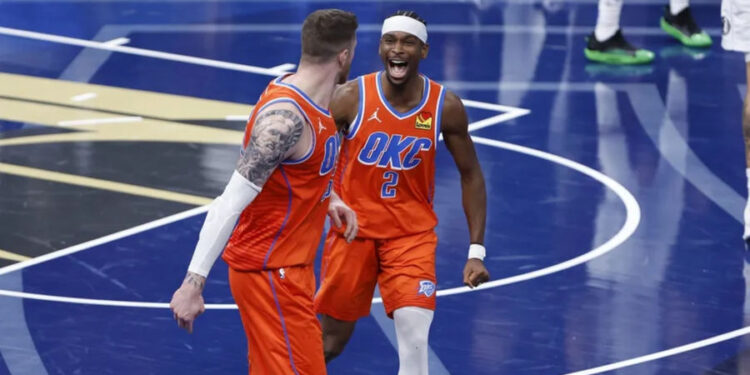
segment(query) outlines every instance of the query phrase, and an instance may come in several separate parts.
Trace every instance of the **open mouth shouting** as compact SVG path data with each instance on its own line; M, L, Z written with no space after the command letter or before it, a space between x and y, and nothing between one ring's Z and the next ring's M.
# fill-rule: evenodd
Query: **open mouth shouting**
M396 59L388 59L388 70L390 77L397 80L401 80L406 77L408 64L406 60Z

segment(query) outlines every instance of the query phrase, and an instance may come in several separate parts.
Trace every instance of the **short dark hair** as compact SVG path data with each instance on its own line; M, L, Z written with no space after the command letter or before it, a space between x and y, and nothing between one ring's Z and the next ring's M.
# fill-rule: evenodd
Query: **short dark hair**
M427 22L416 13L417 12L406 10L399 10L387 17L389 18L395 16L404 16L412 18L422 23L426 26Z
M353 13L337 9L324 9L315 11L308 16L303 23L301 40L302 44L302 58L309 61L317 63L326 62L330 60L342 50L345 49L354 38L358 24L356 16Z

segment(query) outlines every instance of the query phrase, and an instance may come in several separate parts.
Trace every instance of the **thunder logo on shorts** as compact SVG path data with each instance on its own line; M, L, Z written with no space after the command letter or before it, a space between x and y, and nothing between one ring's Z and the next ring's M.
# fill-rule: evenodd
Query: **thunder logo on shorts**
M432 281L426 280L421 280L419 283L419 289L417 295L422 294L426 296L427 297L431 297L434 292L436 288L434 283Z

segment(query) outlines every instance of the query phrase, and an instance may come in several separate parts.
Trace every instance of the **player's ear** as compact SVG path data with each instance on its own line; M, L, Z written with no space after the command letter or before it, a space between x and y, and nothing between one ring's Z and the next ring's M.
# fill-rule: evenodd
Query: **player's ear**
M428 55L429 49L429 44L425 43L422 43L421 50L421 57L422 59L426 59Z
M342 68L346 66L348 61L349 61L349 57L352 52L351 48L347 48L343 50L337 55L337 61L339 65L339 67L343 67Z

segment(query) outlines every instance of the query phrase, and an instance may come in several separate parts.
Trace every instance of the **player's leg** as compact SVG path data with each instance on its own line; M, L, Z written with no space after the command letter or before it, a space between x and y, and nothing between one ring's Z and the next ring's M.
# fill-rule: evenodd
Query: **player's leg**
M602 41L610 39L620 28L619 23L623 4L623 0L600 0L598 4L598 9L597 20L594 32L595 40Z
M743 135L745 147L747 184L748 188L748 195L749 197L745 207L744 216L745 227L743 237L746 241L750 241L750 53L745 54L746 64L747 89L744 101L743 120Z
M327 363L337 357L342 353L354 330L356 324L356 320L352 321L340 320L326 314L321 314L320 319L323 335L323 345L325 361Z
M689 0L669 0L669 9L672 15L674 15L678 14L689 7Z
M276 307L283 316L288 339L297 374L318 375L326 375L326 367L323 352L322 333L320 324L315 313L313 299L315 291L315 277L313 265L285 267L285 274L279 279L275 289L279 303Z
M381 264L381 271L378 281L386 313L394 319L397 335L399 359L399 375L428 374L428 337L435 307L436 280L435 273L435 251L437 239L433 230L422 233L386 241L377 248Z
M282 374L317 375L326 373L320 326L314 312L312 299L315 288L315 277L312 266L286 267L282 270L272 270L253 272L240 272L230 269L229 274L230 287L234 298L238 306L248 341L249 375L271 374Z
M670 0L668 5L664 7L664 14L660 21L661 28L670 35L674 37L686 46L693 47L709 47L712 43L711 37L698 26L693 17L689 5L689 0Z
M592 61L610 64L640 64L652 62L654 56L653 52L646 50L637 48L630 44L623 36L619 23L623 0L599 0L597 23L594 32L588 37L587 46L584 51L587 58Z
M321 268L321 285L315 297L315 310L320 316L322 328L324 355L327 363L342 353L354 330L356 322L359 318L369 315L375 286L377 280L378 262L375 253L373 240L357 238L351 243L347 243L341 235L331 230L326 239Z
M433 319L434 311L429 309L411 306L405 306L397 309L393 311L393 317L397 336L399 360L399 370L398 375L428 375L428 339L430 326Z

